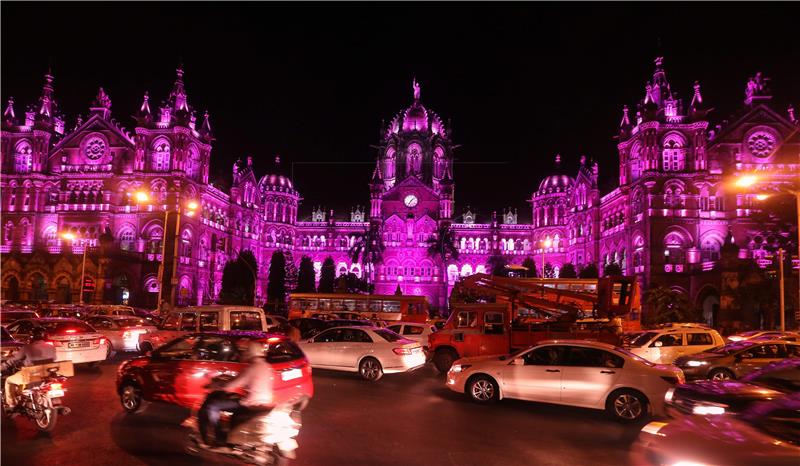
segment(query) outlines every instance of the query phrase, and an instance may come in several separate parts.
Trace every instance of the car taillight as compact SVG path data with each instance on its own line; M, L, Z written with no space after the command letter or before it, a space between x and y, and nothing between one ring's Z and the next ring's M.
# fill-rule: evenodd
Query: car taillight
M674 385L680 383L681 383L680 378L676 376L661 376L662 379L669 383Z
M394 347L393 352L398 355L410 355L412 354L412 350L408 348L395 348Z
M106 338L97 338L99 339L96 339L92 342L96 345L102 345L106 344Z

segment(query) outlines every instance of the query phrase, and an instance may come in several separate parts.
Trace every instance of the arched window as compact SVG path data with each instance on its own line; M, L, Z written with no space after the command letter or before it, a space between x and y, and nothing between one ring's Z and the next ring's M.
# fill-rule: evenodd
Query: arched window
M664 141L663 152L663 171L683 171L685 168L685 155L686 151L685 147L686 143L682 136L674 133L667 136Z
M630 154L630 160L629 164L630 168L631 177L630 182L638 180L641 176L642 169L641 152L641 145L637 141L631 149Z
M720 254L721 242L718 238L714 237L710 237L703 240L701 247L701 259L703 262L714 261L718 261L720 258Z
M151 169L154 171L161 172L168 171L170 167L171 148L169 140L165 138L159 138L154 141L151 154Z
M119 234L119 239L120 249L126 251L131 251L135 249L135 234L133 229L126 227L121 230Z
M187 229L182 232L181 236L180 251L180 255L184 257L192 257L192 233Z
M457 265L453 264L450 264L447 268L448 283L452 285L457 280L459 275L459 271Z
M461 269L461 276L465 277L473 274L473 269L471 265L469 264L464 264Z
M671 232L666 235L664 239L664 248L665 263L670 264L683 264L685 260L685 254L684 247L686 242L682 235L676 232Z
M150 228L147 234L147 254L162 254L162 247L163 229L159 226L154 226Z
M3 240L4 244L11 245L13 241L14 231L14 224L10 221L5 224L3 235Z
M190 178L195 180L199 180L201 168L200 152L196 145L192 144L189 148L188 155L186 170L186 175Z
M21 174L30 173L32 170L32 146L28 140L20 140L15 146L14 156L15 166L15 173Z
M32 276L30 281L31 289L32 299L36 300L40 300L44 301L49 299L46 282L44 277L41 274L37 273Z
M409 145L406 157L406 162L407 164L406 169L408 175L416 174L421 172L422 160L422 149L419 144L413 143Z

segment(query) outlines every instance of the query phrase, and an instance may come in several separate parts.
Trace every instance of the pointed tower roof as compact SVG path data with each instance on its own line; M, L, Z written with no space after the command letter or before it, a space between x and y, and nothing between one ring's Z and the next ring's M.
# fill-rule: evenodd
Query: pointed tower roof
M690 107L694 109L702 108L703 99L700 90L700 85L698 81L695 81L693 88L694 92Z
M11 125L15 124L16 119L14 105L14 98L10 96L8 99L6 107L3 114L3 120L6 124Z
M179 111L189 112L189 107L183 79L184 72L182 63L176 70L177 77L172 90L169 96L168 102L176 113Z
M210 119L208 109L204 113L204 117L199 133L204 136L208 138L212 138L212 132L210 124Z
M102 118L107 120L110 116L111 100L107 93L106 93L102 87L100 87L97 95L91 105L90 110L91 114L99 114Z
M48 72L45 76L45 83L42 89L42 93L39 99L38 112L37 112L40 117L45 119L49 119L55 116L57 105L54 98L54 88L52 84L54 79L49 69Z
M376 164L371 179L371 183L377 185L383 183L383 177L380 165L382 164L379 156L376 160Z

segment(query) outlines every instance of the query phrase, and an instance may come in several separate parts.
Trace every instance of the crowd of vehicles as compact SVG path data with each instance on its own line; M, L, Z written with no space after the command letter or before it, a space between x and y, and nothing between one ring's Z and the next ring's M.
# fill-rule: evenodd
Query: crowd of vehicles
M780 465L796 453L800 381L800 343L795 332L750 332L725 338L715 330L699 324L673 324L643 331L638 324L639 291L635 281L622 276L598 280L545 281L478 276L463 284L492 298L488 302L455 304L447 321L424 319L428 306L417 297L292 294L288 319L271 315L256 307L219 305L179 308L159 317L125 306L2 310L2 350L4 359L25 344L35 328L44 328L59 360L94 366L118 352L140 352L139 356L122 362L117 370L116 389L124 412L137 413L150 403L167 403L197 411L209 397L237 397L217 390L219 381L239 375L248 364L240 358L247 344L258 341L273 371L275 408L246 415L226 411L224 420L231 442L218 453L256 464L281 464L294 457L301 410L313 395L312 368L358 373L365 381L377 382L386 374L415 371L430 361L445 375L444 386L480 404L489 404L508 398L604 410L614 420L637 423L654 415L663 419L646 425L631 453L637 464L757 464L729 462L729 452L710 446L734 441L716 430L723 424L753 445L750 453L768 455ZM69 412L62 405L64 375L57 370L41 376L41 382L26 389L31 417L43 431L52 429L58 414ZM190 437L188 451L199 454L204 448L195 431ZM707 452L688 446L693 432ZM699 425L708 427L698 435Z

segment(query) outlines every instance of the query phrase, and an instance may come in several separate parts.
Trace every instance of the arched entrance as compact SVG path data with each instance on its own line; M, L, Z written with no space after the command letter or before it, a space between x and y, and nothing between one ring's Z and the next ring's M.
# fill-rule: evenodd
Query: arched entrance
M115 304L122 304L126 305L129 304L130 298L130 286L128 276L124 274L120 274L114 278L113 282L113 298Z
M702 313L702 318L704 322L711 326L714 326L718 324L718 319L720 303L720 296L718 291L712 286L704 286L698 294L696 302Z
M57 288L56 301L61 303L68 304L72 304L72 287L70 282L67 277L63 277L58 281Z
M19 300L19 280L13 276L8 279L5 295L3 298L11 301L15 301Z
M47 289L46 281L43 275L36 273L31 278L31 299L39 301L47 301L49 298L48 294Z

